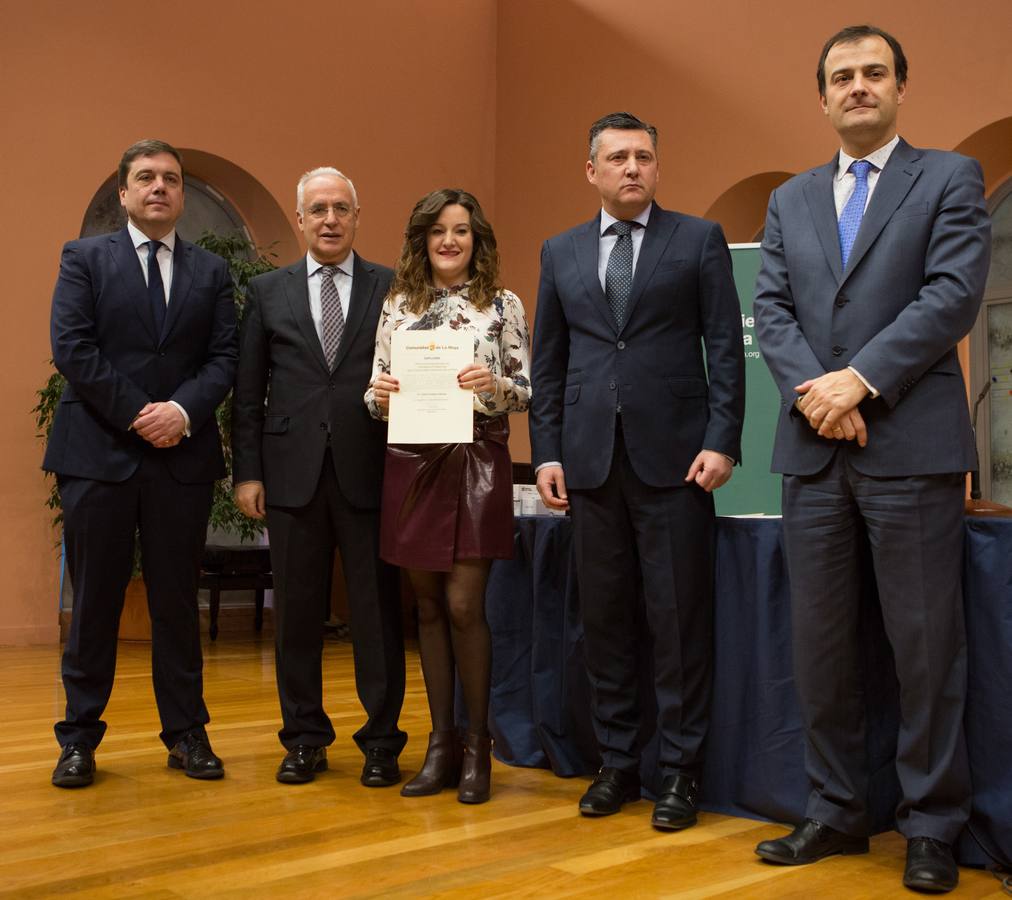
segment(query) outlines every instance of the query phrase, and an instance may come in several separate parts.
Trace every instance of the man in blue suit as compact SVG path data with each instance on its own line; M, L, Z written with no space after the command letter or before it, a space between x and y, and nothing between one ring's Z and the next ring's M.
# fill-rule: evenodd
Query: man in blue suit
M604 764L579 806L586 816L610 815L640 794L638 659L652 651L662 783L652 822L657 829L677 830L694 824L710 696L714 519L712 491L727 481L739 456L744 406L744 368L740 314L726 241L718 224L660 208L653 200L658 178L656 129L625 112L605 116L591 126L587 178L599 191L603 209L592 220L547 241L543 248L534 345L531 439L539 491L547 506L572 509L575 553L596 737ZM637 643L637 587L640 583L652 648Z
M795 671L806 735L806 766L812 788L804 821L790 835L757 846L760 857L781 864L808 864L831 854L868 852L868 779L858 622L863 546L869 544L885 626L894 653L902 708L895 763L903 796L895 816L908 845L904 884L916 890L950 891L959 879L950 847L969 815L971 792L962 724L966 678L966 654L961 589L965 473L976 465L966 394L955 347L976 319L988 269L990 237L979 164L958 154L913 148L896 135L897 112L906 95L907 62L896 38L870 26L850 26L832 37L823 48L817 72L822 108L840 137L842 149L830 163L795 177L772 193L754 302L759 343L783 398L771 468L783 474L784 533L792 596Z
M55 366L67 378L42 466L57 476L63 511L67 563L74 591L73 618L61 665L68 708L55 730L62 751L51 781L62 788L92 783L95 751L107 727L101 718L113 685L118 624L134 558L134 538L138 531L152 627L152 675L169 765L194 778L214 779L224 775L221 760L212 752L204 726L209 719L202 695L202 663L197 602L197 582L214 480L226 474L214 411L232 386L238 353L232 283L224 260L180 239L174 227L183 210L183 174L179 152L162 141L144 140L128 148L119 165L119 196L128 216L127 227L113 234L69 242L64 248L52 305L51 336Z

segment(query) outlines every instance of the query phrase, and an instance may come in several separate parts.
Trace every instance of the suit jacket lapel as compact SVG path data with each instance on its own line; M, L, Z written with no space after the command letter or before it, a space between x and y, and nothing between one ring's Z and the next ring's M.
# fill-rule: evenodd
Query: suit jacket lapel
M334 369L338 368L346 355L355 335L360 328L376 288L377 280L373 267L363 261L359 255L355 253L354 262L352 291L349 303L349 310L342 338L335 358Z
M831 270L838 285L843 277L838 225L834 196L833 181L837 168L837 156L830 163L813 171L811 179L806 183L804 191L815 230Z
M894 149L880 175L862 221L849 257L845 277L853 272L923 171L918 161L921 154L901 140Z
M182 240L177 234L173 259L172 282L166 316L159 344L166 339L178 321L189 298L194 276L195 256L193 246Z
M288 276L285 280L284 290L288 304L308 349L322 368L329 373L319 336L311 316L308 287L308 269L306 260L304 256L299 262L289 267L287 271Z
M137 253L128 232L126 228L109 236L109 246L114 265L123 284L128 303L134 311L142 325L154 343L158 344L158 336L155 332L154 320L147 299L147 289Z
M664 210L654 203L640 248L636 263L632 286L626 309L625 324L631 321L635 307L660 260L663 256L678 226L677 219L673 216L664 214Z
M574 251L580 276L592 304L602 316L610 328L617 334L617 326L601 285L598 272L599 264L600 234L600 213L594 219L584 225L582 229L573 235Z

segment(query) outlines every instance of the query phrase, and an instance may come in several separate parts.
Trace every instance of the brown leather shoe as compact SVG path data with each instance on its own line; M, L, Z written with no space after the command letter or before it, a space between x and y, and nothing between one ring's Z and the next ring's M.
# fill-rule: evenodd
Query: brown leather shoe
M465 738L463 759L457 799L462 803L473 804L485 803L490 798L491 758L491 737L468 733Z
M812 819L805 819L791 834L779 839L760 842L755 849L756 854L768 861L785 865L803 865L812 863L831 855L853 855L867 853L869 849L868 838L852 836L836 830L825 824Z
M415 777L405 784L399 792L405 797L433 795L448 787L456 787L460 782L463 753L463 747L457 731L431 732L423 765Z

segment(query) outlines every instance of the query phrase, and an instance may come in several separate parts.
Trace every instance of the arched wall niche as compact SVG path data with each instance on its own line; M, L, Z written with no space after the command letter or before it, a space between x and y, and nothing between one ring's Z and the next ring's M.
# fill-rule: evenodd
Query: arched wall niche
M202 150L179 147L186 170L220 191L240 213L251 233L253 243L276 254L276 262L285 262L299 257L303 252L293 223L294 213L287 215L276 200L258 180L245 170L224 158ZM292 194L292 208L294 212L295 201L293 185Z
M977 130L953 148L957 152L976 158L983 168L985 193L988 198L1012 178L1012 117L1006 117ZM959 357L967 383L967 394L969 404L974 401L971 379L975 385L984 377L984 350L983 343L986 339L986 334L979 320L970 334L960 342L958 349ZM984 430L987 425L985 409Z
M1012 116L996 121L978 130L954 147L955 151L975 158L980 161L984 172L985 186L985 193L989 196L999 187L1012 177Z
M704 214L704 218L715 220L721 224L730 243L752 242L763 228L770 194L774 189L792 177L792 173L777 171L760 173L741 180L720 195Z

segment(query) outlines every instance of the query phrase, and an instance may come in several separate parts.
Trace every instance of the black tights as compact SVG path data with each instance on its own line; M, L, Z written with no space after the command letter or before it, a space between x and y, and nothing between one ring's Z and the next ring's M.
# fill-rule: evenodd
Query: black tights
M454 729L454 668L459 674L466 705L470 732L484 736L487 730L491 659L491 640L484 607L485 589L491 562L485 559L456 560L450 573L409 569L408 575L417 600L420 655L434 733Z

